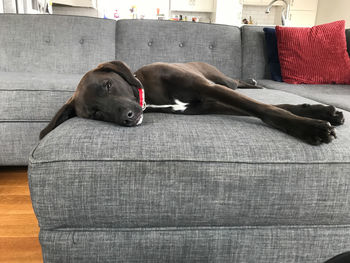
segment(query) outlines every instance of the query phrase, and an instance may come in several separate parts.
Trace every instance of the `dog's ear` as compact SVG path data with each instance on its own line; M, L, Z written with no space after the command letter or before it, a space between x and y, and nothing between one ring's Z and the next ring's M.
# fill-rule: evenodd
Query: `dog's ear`
M143 88L142 85L139 80L136 79L130 69L124 62L120 61L112 61L104 63L103 63L98 66L95 70L98 71L112 71L118 74L127 82L132 86L134 86L138 88Z
M76 114L74 104L74 100L72 96L60 109L55 115L48 125L40 132L40 137L39 135L40 140L46 136L47 134L58 126L65 121L71 118L76 116Z

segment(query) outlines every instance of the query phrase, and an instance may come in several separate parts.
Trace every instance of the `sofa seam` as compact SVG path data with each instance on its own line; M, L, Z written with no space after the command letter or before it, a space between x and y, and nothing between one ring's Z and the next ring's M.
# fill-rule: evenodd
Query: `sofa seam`
M240 230L269 229L277 229L281 230L300 229L314 229L337 228L350 228L350 224L337 224L331 225L322 224L320 225L269 225L265 226L263 225L233 226L196 226L198 227L191 226L187 227L185 226L177 227L171 226L173 227L132 227L112 228L108 227L96 228L91 227L85 228L75 228L77 227L69 228L55 228L51 229L42 227L40 229L41 231L52 232L100 232L108 232L112 231L119 232L135 232L160 231L158 232L167 231L202 231L233 230Z
M26 123L24 122L31 123L35 122L40 123L47 123L51 121L49 120L0 120L0 123Z
M215 24L207 22L200 22L197 24L204 25L213 25L221 27L237 28L240 29L240 26L231 25L225 24ZM161 23L174 23L174 21L166 20L148 19L147 20L151 22L154 21L159 21ZM123 23L127 22L131 20L131 21L134 19L121 19L117 21L117 25L119 23ZM182 24L188 23L185 21L176 21L176 24L179 24L184 23Z
M243 79L244 66L243 62L244 64L244 57L243 42L243 31L244 26L241 26L240 29L241 45L241 79Z
M74 94L74 90L57 90L41 89L35 89L37 90L33 89L0 89L0 92L5 91L12 91L29 92L42 92L40 91L49 92L54 92L63 93L67 92L71 93L73 92Z
M266 164L275 165L292 164L299 165L303 164L307 165L314 164L349 164L350 162L259 162L253 161L255 162L241 161L230 161L196 160L183 160L179 159L173 160L168 159L160 160L137 160L133 159L117 160L100 159L70 160L61 160L39 161L35 161L34 155L36 148L37 150L38 145L37 145L30 156L29 162L31 165L35 165L56 163L79 162L131 162L154 163L158 162L159 163L166 162L171 163L175 162L198 163L208 163L213 164L211 163L234 164Z

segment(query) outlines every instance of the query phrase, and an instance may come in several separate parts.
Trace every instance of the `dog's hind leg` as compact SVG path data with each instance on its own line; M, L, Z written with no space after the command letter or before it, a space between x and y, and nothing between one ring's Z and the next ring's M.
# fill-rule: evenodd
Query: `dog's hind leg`
M198 71L207 79L213 82L213 83L225 86L231 89L243 88L248 89L259 89L261 88L254 79L250 79L245 81L242 81L238 79L233 79L227 76L215 67L209 64L201 62L190 62L185 64L192 67L197 71Z
M249 79L247 80L238 80L238 88L245 89L260 89L265 88L263 87L257 84L259 83L254 79Z
M227 87L233 89L238 89L236 88L243 89L262 89L263 87L259 85L258 85L257 81L253 79L249 79L244 81L242 80L238 80L232 79L226 76L224 77L226 78L217 79L214 83L226 86Z
M222 85L227 87L231 89L235 89L239 88L244 89L262 89L263 87L259 85L258 85L257 81L253 79L249 79L244 81L243 80L233 79L229 77L228 77L220 72L222 74L218 75L215 75L209 76L210 78L211 79L207 78L216 84Z

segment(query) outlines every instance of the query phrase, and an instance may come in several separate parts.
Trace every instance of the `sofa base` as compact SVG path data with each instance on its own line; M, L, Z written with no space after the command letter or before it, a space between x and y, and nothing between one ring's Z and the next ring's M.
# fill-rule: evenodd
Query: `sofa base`
M45 262L237 262L241 263L248 262L267 262L271 263L290 262L300 263L311 262L323 262L335 255L348 250L350 246L350 226L264 226L260 227L219 227L197 228L151 228L129 229L81 229L41 230L40 237Z

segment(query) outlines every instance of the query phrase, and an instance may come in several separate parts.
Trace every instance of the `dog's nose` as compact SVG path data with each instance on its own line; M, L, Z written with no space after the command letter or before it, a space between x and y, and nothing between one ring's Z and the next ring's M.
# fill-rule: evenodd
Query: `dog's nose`
M134 112L132 111L128 111L127 116L129 119L133 118L134 114Z
M124 116L123 125L128 126L132 126L134 122L134 118L135 114L132 110L130 110L126 112Z

